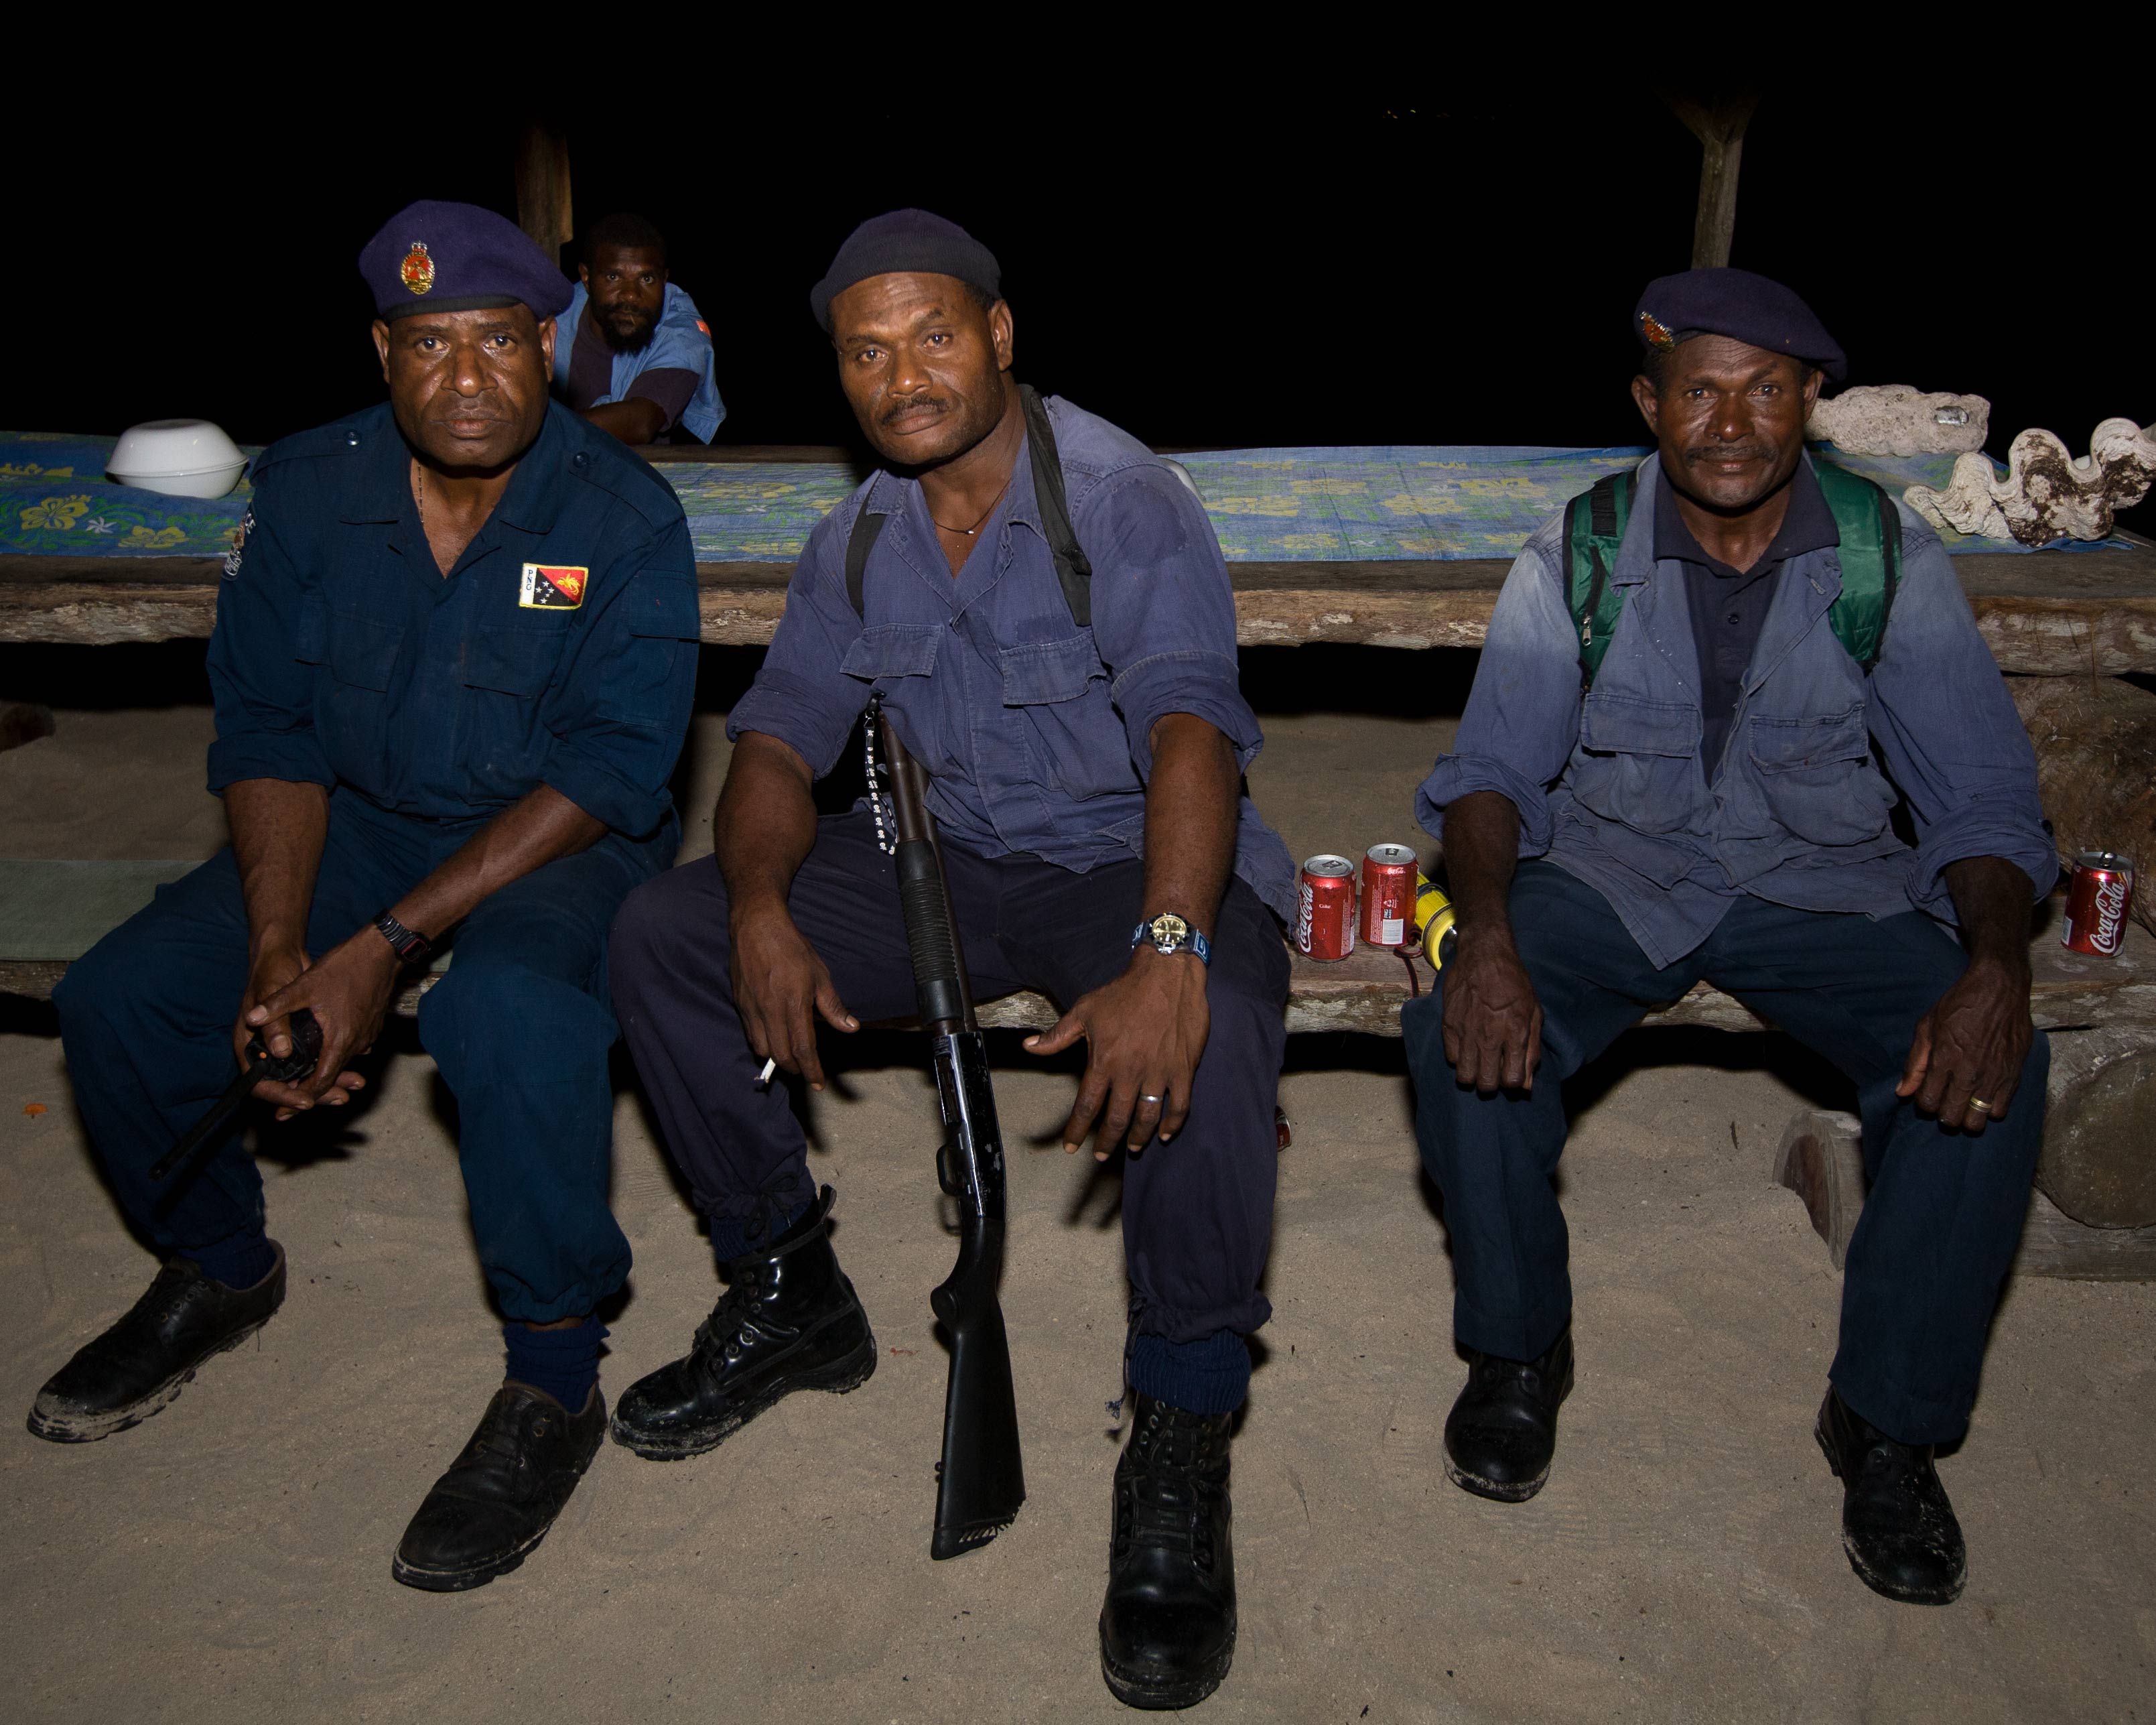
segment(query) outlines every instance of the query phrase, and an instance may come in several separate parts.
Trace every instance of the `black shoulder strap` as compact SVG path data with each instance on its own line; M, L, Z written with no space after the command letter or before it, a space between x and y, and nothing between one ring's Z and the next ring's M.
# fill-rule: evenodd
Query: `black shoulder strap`
M845 563L845 577L849 601L857 615L865 618L864 580L866 563L888 518L884 514L869 512L865 502L849 538Z
M1079 543L1070 519L1060 456L1047 409L1039 394L1030 385L1019 386L1037 502L1060 584L1071 615L1080 627L1091 626L1090 587L1092 575L1090 560Z
M1019 386L1037 501L1058 579L1071 615L1080 627L1090 626L1091 564L1071 527L1059 454L1049 415L1038 393L1029 385ZM845 564L847 594L853 610L865 618L865 574L866 564L888 518L869 511L865 506L849 538Z

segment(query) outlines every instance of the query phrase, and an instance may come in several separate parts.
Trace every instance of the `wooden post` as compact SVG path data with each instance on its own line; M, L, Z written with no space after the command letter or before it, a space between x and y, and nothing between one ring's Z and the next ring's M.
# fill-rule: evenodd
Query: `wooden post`
M1691 258L1691 267L1727 267L1730 257L1743 141L1759 97L1756 92L1716 95L1705 100L1666 93L1662 100L1702 142L1702 162Z
M516 197L519 226L557 263L561 247L574 237L568 151L565 134L557 127L539 120L527 123L521 139L516 163Z

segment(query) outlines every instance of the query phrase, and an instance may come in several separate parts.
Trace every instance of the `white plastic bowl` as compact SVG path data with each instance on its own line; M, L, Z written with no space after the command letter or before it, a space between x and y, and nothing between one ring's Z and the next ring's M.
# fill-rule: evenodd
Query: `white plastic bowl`
M211 422L190 418L146 422L131 428L121 435L108 462L107 474L118 483L167 495L204 498L219 497L234 488L245 466L246 457L221 428Z

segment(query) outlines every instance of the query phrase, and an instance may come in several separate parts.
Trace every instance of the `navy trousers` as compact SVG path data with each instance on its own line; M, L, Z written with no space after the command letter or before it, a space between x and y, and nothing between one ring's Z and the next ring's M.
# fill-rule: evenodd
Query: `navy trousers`
M1703 977L1832 1062L1858 1084L1869 1193L1846 1256L1839 1349L1830 1377L1851 1408L1888 1434L1912 1444L1953 1441L1964 1431L1999 1290L2020 1238L2041 1138L2049 1045L2036 1034L2007 1117L1974 1137L1943 1129L1894 1094L1917 1022L1964 970L1966 956L1952 935L1917 912L1881 919L1809 912L1739 896L1706 943L1673 965L1655 967L1599 893L1549 862L1532 861L1519 868L1509 901L1517 942L1544 1013L1542 1063L1532 1094L1482 1096L1458 1084L1443 1052L1441 988L1405 1008L1403 1027L1417 1093L1417 1131L1426 1169L1443 1193L1455 1273L1455 1333L1466 1346L1513 1359L1535 1358L1554 1341L1571 1315L1567 1229L1552 1183L1568 1132L1559 1086L1654 1006L1676 999Z
M1184 1130L1127 1161L1122 1213L1135 1331L1181 1343L1259 1329L1271 1310L1258 1285L1269 1253L1277 1158L1275 1114L1289 964L1278 926L1248 885L1234 880L1221 909L1208 982L1210 1026ZM765 1202L788 1210L814 1197L803 1132L783 1084L756 1089L758 1068L732 1001L726 886L715 859L678 866L630 895L614 928L612 972L616 1012L668 1146L706 1215L747 1219ZM977 999L1037 988L1065 1006L1123 971L1142 909L1142 865L1134 860L1079 873L1027 857L982 858L946 844L947 875L963 948ZM892 860L878 849L870 815L858 811L824 819L789 896L793 919L824 960L847 1008L863 1022L912 1016L916 1005ZM921 1151L936 1128L924 1117Z
M540 868L485 899L455 935L453 967L422 1000L419 1037L459 1103L460 1161L481 1261L506 1318L538 1323L587 1312L625 1280L631 1253L608 1207L613 1103L607 1057L617 1034L604 978L606 930L623 899L673 848L670 830L641 843L610 834L588 850ZM186 1185L150 1182L146 1171L226 1087L236 1068L229 1037L248 977L248 926L236 864L227 851L175 883L71 966L54 996L70 1079L93 1143L129 1218L165 1253L183 1256L264 1224L263 1180L234 1130ZM395 816L343 791L335 794L306 935L309 950L319 955L364 926L454 852L476 828Z

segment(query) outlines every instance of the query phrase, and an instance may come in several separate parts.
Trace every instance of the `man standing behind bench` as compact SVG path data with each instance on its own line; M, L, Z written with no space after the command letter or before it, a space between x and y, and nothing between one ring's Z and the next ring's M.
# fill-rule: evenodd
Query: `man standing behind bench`
M764 1056L821 1089L817 1020L842 1032L916 1008L896 874L868 807L819 821L811 796L875 693L930 780L963 950L979 996L1040 987L1066 1008L1034 1053L1088 1043L1088 1061L1063 1141L1127 1151L1122 1208L1131 1298L1132 1436L1115 1474L1114 1546L1100 1630L1104 1676L1120 1697L1152 1707L1194 1704L1225 1675L1236 1632L1229 1523L1229 1430L1251 1372L1245 1336L1261 1326L1277 1157L1274 1114L1289 965L1277 923L1291 905L1292 865L1238 785L1261 734L1239 688L1231 587L1209 521L1173 471L1124 432L1059 399L1044 402L1013 378L1014 325L994 257L953 224L915 209L873 219L850 236L811 297L860 428L888 465L819 523L803 550L768 657L728 723L737 744L714 825L717 856L683 865L633 894L617 926L614 989L625 1034L670 1151L688 1177L731 1285L685 1356L629 1388L613 1421L616 1440L654 1460L701 1455L793 1391L851 1389L875 1368L875 1337L833 1251L802 1131L783 1089L755 1083ZM742 1467L734 1490L767 1491L769 1469Z
M1858 1575L1889 1599L1941 1604L1964 1584L1964 1541L1932 1457L1966 1428L1995 1301L2021 1230L2041 1133L2048 1052L2030 1017L2030 907L2056 876L2028 740L1938 538L1872 484L1804 456L1803 431L1823 373L1839 379L1843 354L1794 292L1747 271L1708 268L1650 283L1635 317L1646 356L1632 393L1659 445L1636 475L1604 481L1532 538L1502 589L1456 744L1420 789L1418 815L1444 842L1458 916L1457 949L1435 991L1403 1013L1424 1165L1443 1192L1456 1280L1454 1326L1471 1369L1445 1428L1445 1471L1466 1492L1509 1502L1532 1497L1546 1479L1573 1367L1566 1226L1552 1183L1568 1132L1559 1086L1648 1011L1707 979L1834 1062L1858 1084L1870 1193L1847 1254L1839 1344L1816 1432L1844 1491L1843 1546ZM1712 1396L1670 1410L1681 1430L1712 1422ZM1889 825L1897 786L1914 827L1913 852Z
M265 1233L262 1180L233 1135L193 1174L153 1182L146 1171L230 1081L236 1050L259 1030L275 1054L290 1052L289 1014L311 1010L325 1045L311 1077L256 1089L279 1115L345 1104L364 1081L349 1065L373 1043L406 970L457 929L454 966L423 1001L418 1032L459 1105L461 1162L480 1258L504 1316L509 1370L468 1446L424 1501L395 1555L397 1579L443 1592L476 1586L523 1561L564 1503L604 1434L595 1307L623 1285L631 1254L607 1206L612 1117L605 934L629 890L671 862L679 833L667 787L691 701L698 622L687 525L670 489L615 440L547 399L547 375L567 282L514 225L471 205L423 202L395 216L361 254L390 402L274 445L259 461L242 546L228 559L209 660L218 723L208 782L225 800L233 847L172 887L73 966L54 996L78 1105L123 1208L167 1261L141 1300L44 1387L29 1429L58 1442L100 1439L161 1411L205 1361L259 1329L284 1299L285 1258Z
M583 417L632 445L654 443L677 424L708 444L726 413L716 386L714 348L707 326L687 292L670 281L666 244L657 229L640 217L622 214L603 218L586 235L578 282L562 323L554 362L554 386Z

